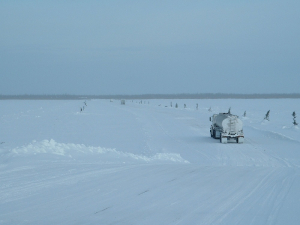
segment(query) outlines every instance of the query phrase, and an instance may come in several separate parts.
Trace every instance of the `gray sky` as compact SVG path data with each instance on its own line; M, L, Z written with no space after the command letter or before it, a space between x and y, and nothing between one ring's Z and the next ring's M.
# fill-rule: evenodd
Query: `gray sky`
M246 1L229 0L223 1L207 0L195 1L191 0L179 1L175 0L145 1L136 0L70 1L31 1L1 0L0 5L0 94L161 94L184 93L212 93L216 92L229 93L299 93L300 81L300 0L260 0Z

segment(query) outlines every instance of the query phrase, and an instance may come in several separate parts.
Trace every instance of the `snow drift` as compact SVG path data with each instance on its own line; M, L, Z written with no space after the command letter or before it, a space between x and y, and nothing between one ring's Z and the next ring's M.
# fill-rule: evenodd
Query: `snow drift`
M105 148L99 147L87 146L83 144L63 143L57 143L55 140L52 139L48 140L44 140L40 142L33 141L29 145L15 148L10 151L13 157L31 155L42 155L42 154L63 156L75 160L85 159L89 157L90 160L97 160L100 162L113 162L120 161L124 163L127 162L144 162L148 163L153 162L185 163L189 163L188 161L183 159L180 154L170 153L157 153L151 157L147 157L142 155L138 155L130 153L118 151L115 149Z

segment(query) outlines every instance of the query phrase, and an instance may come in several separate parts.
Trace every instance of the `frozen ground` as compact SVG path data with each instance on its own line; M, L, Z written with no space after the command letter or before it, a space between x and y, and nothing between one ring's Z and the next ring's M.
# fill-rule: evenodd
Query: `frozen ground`
M300 113L300 99L283 99L276 100L143 100L143 104L139 104L139 100L126 101L126 105L121 105L120 101L98 100L88 101L84 111L79 113L84 101L0 101L0 224L126 224L130 225L155 224L255 224L300 224L300 130L292 125L292 112ZM239 114L244 122L245 144L222 144L217 140L211 138L209 132L209 117L212 113L227 112L230 106L232 114ZM264 115L270 110L270 121L263 121ZM242 118L245 109L248 117ZM177 102L179 109L174 107ZM199 109L195 110L198 102ZM211 106L212 112L207 111Z

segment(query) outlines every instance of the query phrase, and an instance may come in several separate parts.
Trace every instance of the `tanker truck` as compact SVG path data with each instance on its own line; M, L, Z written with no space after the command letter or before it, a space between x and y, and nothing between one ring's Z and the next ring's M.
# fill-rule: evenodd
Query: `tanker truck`
M218 113L220 114L215 114L209 118L212 123L210 129L211 138L212 137L216 139L220 139L221 144L222 143L226 143L230 140L234 140L238 143L244 143L243 125L242 121L238 118L238 116L230 114L231 113Z

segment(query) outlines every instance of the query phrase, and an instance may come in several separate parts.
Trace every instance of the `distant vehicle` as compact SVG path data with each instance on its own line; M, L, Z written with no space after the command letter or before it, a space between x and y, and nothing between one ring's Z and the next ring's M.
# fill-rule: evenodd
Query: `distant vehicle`
M125 105L125 100L123 98L121 101L121 105Z
M234 140L238 143L244 143L243 125L242 121L238 118L238 116L230 114L231 113L218 113L220 114L215 114L209 118L212 123L210 129L211 138L212 137L216 139L220 139L221 144L222 143L226 143L230 140Z

